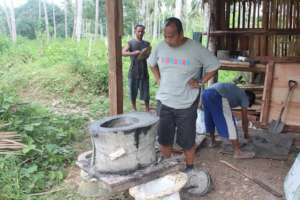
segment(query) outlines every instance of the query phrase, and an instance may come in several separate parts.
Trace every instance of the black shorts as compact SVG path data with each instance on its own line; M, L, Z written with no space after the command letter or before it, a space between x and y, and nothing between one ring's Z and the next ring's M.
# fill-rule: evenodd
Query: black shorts
M139 90L140 95L140 99L145 101L149 101L150 97L149 90L149 79L133 79L129 78L128 81L129 90L129 94L130 100L136 100L138 92Z
M160 105L159 114L160 119L158 129L158 142L162 145L173 145L174 141L175 131L177 134L176 143L185 150L191 149L195 143L196 129L197 108L198 104L198 97L194 104L188 108L184 109L176 109L166 106L162 104Z

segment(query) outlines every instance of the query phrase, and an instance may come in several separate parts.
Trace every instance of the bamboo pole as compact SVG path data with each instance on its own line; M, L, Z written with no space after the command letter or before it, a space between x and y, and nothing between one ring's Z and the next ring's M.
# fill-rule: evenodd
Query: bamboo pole
M281 192L279 192L272 188L268 185L264 183L260 180L259 179L254 177L250 175L233 165L223 160L220 160L220 162L224 164L228 167L229 167L237 172L242 175L249 179L255 183L266 191L271 193L272 194L277 197L282 198L282 196L283 196Z

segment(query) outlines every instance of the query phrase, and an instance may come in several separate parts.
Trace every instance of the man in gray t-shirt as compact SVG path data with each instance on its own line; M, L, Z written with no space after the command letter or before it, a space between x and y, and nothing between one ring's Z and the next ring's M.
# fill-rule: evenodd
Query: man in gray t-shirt
M231 109L240 106L242 109L242 127L244 132L245 138L249 138L248 131L248 119L247 108L253 104L255 100L255 94L250 91L245 91L241 89L234 84L230 83L215 83L205 90L204 90L202 95L202 99L204 114L204 118L206 130L210 134L212 141L213 146L215 142L215 138L214 134L216 128L219 134L219 135L230 140L234 148L234 158L251 158L255 156L254 152L241 152L236 128Z
M216 57L206 49L202 47L199 43L185 37L184 36L181 21L176 18L172 17L166 20L164 31L164 36L165 40L158 44L158 45L147 60L152 72L159 87L156 95L156 99L161 102L159 114L160 120L158 130L159 141L161 154L165 157L171 156L175 130L177 130L177 143L183 148L186 159L186 170L193 169L193 164L195 149L196 120L197 116L197 105L199 94L199 89L200 83L205 83L213 76L220 65ZM197 80L200 70L203 67L206 74L200 81Z

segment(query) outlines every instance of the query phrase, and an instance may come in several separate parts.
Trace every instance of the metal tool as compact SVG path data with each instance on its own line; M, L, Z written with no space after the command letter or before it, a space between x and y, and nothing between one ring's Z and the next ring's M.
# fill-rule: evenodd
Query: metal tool
M282 132L284 128L285 124L282 121L282 116L288 104L289 99L292 93L297 86L297 81L291 80L289 80L288 83L289 90L285 100L284 104L281 109L279 116L277 120L272 120L270 124L269 123L268 131L273 134L278 134Z

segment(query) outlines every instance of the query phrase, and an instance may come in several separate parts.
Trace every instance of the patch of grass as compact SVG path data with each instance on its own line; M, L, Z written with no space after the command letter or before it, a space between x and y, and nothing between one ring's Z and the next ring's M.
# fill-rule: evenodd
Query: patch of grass
M232 82L240 73L236 71L220 70L219 70L218 74L218 78L219 82Z
M23 142L26 146L23 150L16 155L8 155L0 156L0 200L16 199L14 200L34 199L29 194L48 190L62 182L66 175L65 168L75 160L75 152L72 146L73 143L82 139L84 130L83 126L87 119L74 115L57 116L50 112L46 109L37 105L19 103L14 96L9 93L0 91L0 122L8 125L0 131L16 131L21 137Z

